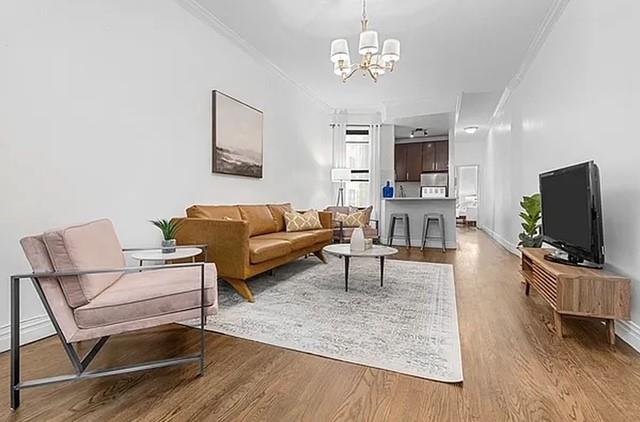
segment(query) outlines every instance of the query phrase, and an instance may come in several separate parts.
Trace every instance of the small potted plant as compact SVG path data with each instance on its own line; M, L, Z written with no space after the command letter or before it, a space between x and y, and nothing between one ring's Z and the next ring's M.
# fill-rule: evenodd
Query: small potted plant
M176 251L176 241L175 236L180 225L180 222L177 220L172 220L160 219L158 220L151 220L150 222L161 230L163 238L162 243L162 253L172 253Z
M539 192L530 196L523 196L520 204L523 210L519 215L523 220L521 224L524 231L519 234L520 241L518 246L533 248L541 248L543 241L543 236L540 232L541 208L541 198Z

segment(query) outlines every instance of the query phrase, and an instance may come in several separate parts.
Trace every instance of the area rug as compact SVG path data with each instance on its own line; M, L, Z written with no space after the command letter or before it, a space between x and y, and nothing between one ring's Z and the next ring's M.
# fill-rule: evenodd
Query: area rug
M261 276L247 283L255 295L255 303L247 303L224 282L219 283L219 314L208 318L207 330L321 356L443 382L461 382L463 378L453 272L452 265L389 260L385 260L384 287L379 287L379 261L369 258L351 259L348 293L344 289L344 265L342 260L328 256L328 264L322 264L314 256L291 263L277 269L274 274Z

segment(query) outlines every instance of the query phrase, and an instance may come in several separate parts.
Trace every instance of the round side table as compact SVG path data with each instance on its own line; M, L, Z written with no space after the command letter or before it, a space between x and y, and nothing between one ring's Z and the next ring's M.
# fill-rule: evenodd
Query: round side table
M178 248L175 252L169 253L163 253L161 249L140 251L131 254L132 258L140 261L140 265L142 266L144 261L161 261L165 262L168 261L188 258L192 258L192 262L195 262L195 257L203 252L203 250L199 248Z

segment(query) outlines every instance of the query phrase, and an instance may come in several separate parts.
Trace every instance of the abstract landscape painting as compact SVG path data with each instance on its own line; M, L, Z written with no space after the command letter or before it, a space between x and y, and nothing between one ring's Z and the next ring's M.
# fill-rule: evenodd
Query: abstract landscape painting
M263 158L263 115L261 111L241 102L218 91L213 91L212 95L213 113L213 129L212 133L213 139L212 145L213 151L213 172L251 177L262 178Z

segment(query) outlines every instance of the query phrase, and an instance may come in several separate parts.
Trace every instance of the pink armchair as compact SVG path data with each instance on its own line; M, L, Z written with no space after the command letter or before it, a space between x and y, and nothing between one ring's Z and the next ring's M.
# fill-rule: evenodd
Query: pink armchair
M323 211L332 213L333 221L334 241L341 243L350 241L352 232L356 227L346 227L342 222L334 220L337 213L348 214L358 211L364 211L366 219L366 224L362 227L364 235L366 239L372 239L374 243L379 242L379 238L378 221L370 218L372 211L372 206L365 208L359 208L344 206L329 206Z
M11 276L11 408L16 409L20 406L20 390L54 383L106 376L182 364L198 363L200 376L204 369L204 327L207 315L215 314L218 308L216 267L212 264L198 263L126 267L124 253L111 222L105 219L81 225L69 227L22 239L21 244L34 273ZM87 370L90 364L110 336L128 332L196 318L200 319L200 353L194 355L109 369ZM25 381L20 380L20 282L24 279L31 280L75 370L75 374ZM93 348L81 359L73 343L92 339L99 339ZM206 255L206 245L201 246Z

